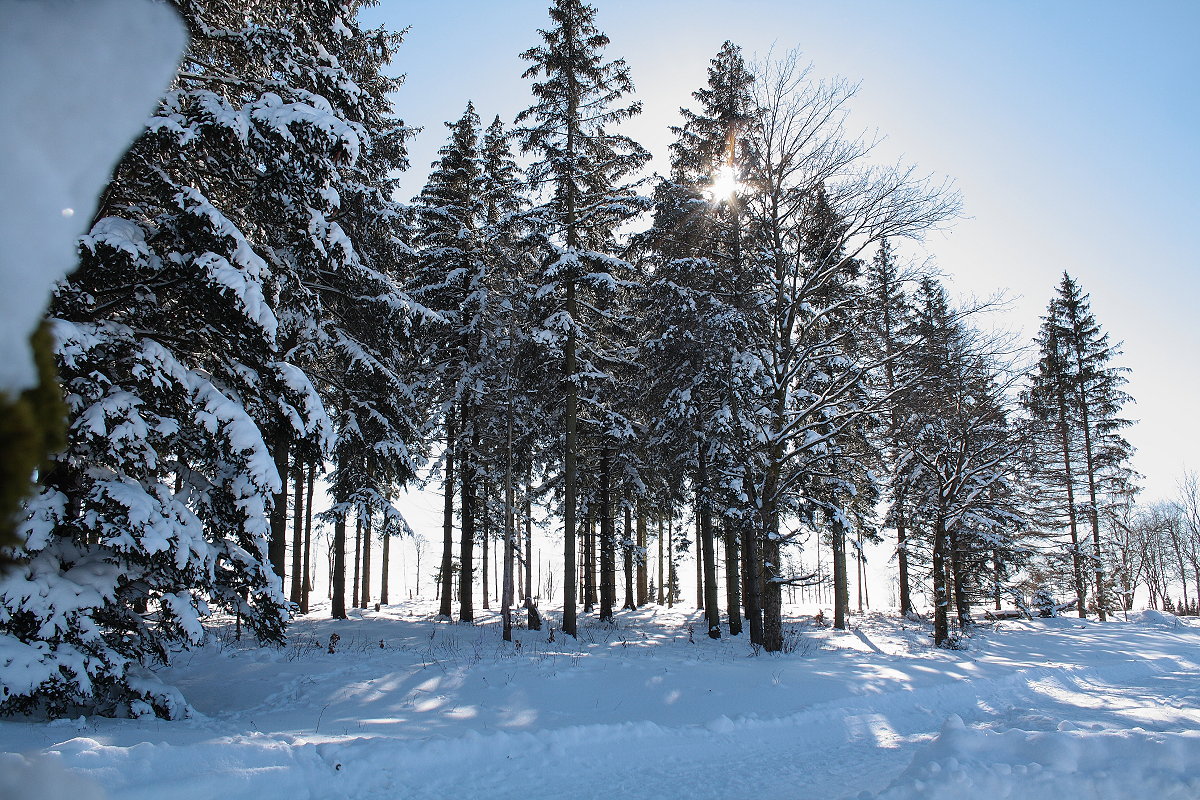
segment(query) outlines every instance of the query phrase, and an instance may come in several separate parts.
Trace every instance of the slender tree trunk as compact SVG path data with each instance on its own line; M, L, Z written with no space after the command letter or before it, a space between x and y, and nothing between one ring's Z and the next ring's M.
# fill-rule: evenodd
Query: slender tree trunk
M281 427L274 439L272 453L281 484L281 490L273 496L273 503L270 520L271 533L268 545L268 557L273 571L280 581L280 588L284 586L283 581L286 574L287 520L288 503L289 457L291 440L289 431Z
M440 572L440 597L439 616L449 620L452 615L453 589L453 527L455 484L455 450L457 446L455 426L455 412L453 408L446 413L446 436L445 469L443 487L444 496L443 513L443 545Z
M947 536L943 515L939 511L935 520L932 562L934 597L934 630L935 646L943 647L949 644L948 606L949 602L946 564Z
M673 607L675 598L677 591L677 575L674 552L673 519L673 511L672 516L668 518L668 581L667 602L668 608Z
M834 628L842 630L846 629L846 617L848 609L848 589L845 528L839 515L834 517L832 524L832 558L834 602Z
M372 512L368 509L362 523L363 541L362 577L361 590L361 600L360 607L365 609L371 606L371 594L370 590L372 566Z
M1067 493L1067 504L1072 563L1074 575L1078 616L1082 618L1086 617L1086 586L1082 561L1082 554L1077 525L1077 512L1074 491L1074 477L1070 446L1070 436L1066 413L1066 398L1060 388L1056 395L1057 405L1059 436L1063 457L1065 485Z
M584 609L585 613L592 613L595 609L597 597L596 552L596 539L594 511L590 504L584 521L582 550L583 554Z
M716 563L716 551L709 496L707 457L703 443L698 443L697 448L698 457L696 503L701 529L701 543L704 571L704 603L708 628L708 637L715 639L720 638L721 635Z
M636 568L637 590L636 602L638 607L646 605L649 601L648 574L647 522L643 504L639 502L639 510L636 523Z
M765 636L762 610L761 583L762 559L760 555L758 533L753 522L745 519L739 521L742 534L742 548L743 570L745 577L745 595L746 615L752 644L763 646L765 642Z
M615 525L611 486L611 455L609 447L605 447L602 452L601 471L600 512L601 516L600 523L600 607L599 618L601 622L612 622L615 603Z
M304 573L303 555L304 539L303 535L304 523L304 467L298 460L295 465L294 484L292 560L291 568L289 598L291 602L298 606L302 603Z
M966 584L967 570L962 550L956 531L949 534L950 551L953 567L953 581L956 610L958 614L960 628L964 629L973 622L970 604L970 598Z
M862 555L863 549L861 531L858 531L856 538L856 543L855 558L857 571L856 578L857 600L857 610L860 615L864 613L864 591L865 587L864 576L864 563Z
M516 548L515 502L514 479L512 460L513 432L512 422L511 395L510 389L509 412L507 416L505 454L504 538L502 594L501 601L503 635L504 641L512 641L512 609L514 602L514 565Z
M737 537L731 522L727 521L722 527L723 531L722 536L725 549L726 593L728 623L730 635L738 635L742 632L741 583Z
M1093 448L1090 418L1091 405L1088 398L1086 386L1082 381L1078 387L1081 418L1081 426L1084 437L1085 453L1089 495L1088 517L1092 535L1095 586L1098 617L1101 622L1107 621L1107 602L1104 575L1104 566L1100 538L1096 476L1098 469ZM1081 354L1076 348L1076 361L1079 374L1085 374L1085 369ZM1186 579L1184 579L1184 590L1186 594Z
M489 581L489 557L491 533L490 524L491 519L489 510L490 502L490 494L489 487L485 484L482 488L482 507L481 511L482 531L482 561L481 568L482 590L482 610L489 610L489 596L491 587Z
M530 630L541 630L541 617L534 602L533 579L532 515L532 466L529 465L526 472L524 518L525 522L526 576L527 618L527 625ZM539 579L540 577L540 554L539 556Z
M353 569L353 578L351 592L351 608L359 608L362 546L362 523L361 506L356 513L355 536L355 547Z
M331 604L331 614L334 619L347 619L347 613L345 600L346 584L346 560L345 556L346 542L346 524L345 517L339 515L335 520L333 542L333 564L331 582L332 599Z
M476 516L476 475L475 466L471 458L462 458L458 466L461 493L460 502L460 622L474 622L474 606L473 589L474 567L473 561L476 532L475 528ZM477 435L467 418L464 409L463 431L471 430L472 453L477 452Z
M658 515L657 556L657 595L656 597L657 605L662 606L664 603L664 565L663 561L664 555L664 544L663 539L664 529L662 517Z
M999 549L993 549L994 585L994 606L995 610L1001 610L1002 606L1002 586L1003 564Z
M381 569L381 587L380 602L381 606L385 606L389 604L390 549L390 542L392 538L385 526L382 544ZM402 559L402 575L404 565Z
M633 549L634 537L631 506L626 505L624 514L625 534L622 543L625 584L625 598L623 609L628 610L636 609L634 583L634 568Z
M696 576L696 606L698 610L704 610L705 591L703 565L701 520L698 505L695 510L695 533L693 551L695 560Z
M309 610L311 593L313 589L313 583L311 557L313 504L316 464L310 462L307 474L303 553L303 588L300 608L301 614L307 614Z

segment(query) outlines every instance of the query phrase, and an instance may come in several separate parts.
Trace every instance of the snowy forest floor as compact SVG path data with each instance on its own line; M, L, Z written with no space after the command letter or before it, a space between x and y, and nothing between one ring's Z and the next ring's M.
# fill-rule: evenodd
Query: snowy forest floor
M583 624L578 639L519 629L512 645L503 644L494 611L474 626L436 622L432 603L402 603L334 624L323 609L296 621L283 648L258 648L222 627L207 647L181 655L161 676L181 689L196 711L182 721L83 719L43 723L0 721L0 797L20 797L37 782L41 798L153 800L182 798L387 800L481 796L496 798L628 797L749 798L1134 798L1193 800L1200 796L1200 625L1147 611L1107 625L1070 618L1005 622L981 627L955 651L934 650L926 627L880 614L857 615L844 633L813 625L810 609L791 608L785 654L754 652L745 636L707 640L698 613L687 607L620 612L615 625ZM330 633L341 635L334 654L327 653Z

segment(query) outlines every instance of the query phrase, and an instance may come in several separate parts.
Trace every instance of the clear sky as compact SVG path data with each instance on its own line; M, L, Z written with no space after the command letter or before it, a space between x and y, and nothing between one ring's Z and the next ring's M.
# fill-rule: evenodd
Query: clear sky
M986 295L1006 289L1014 301L994 322L1031 337L1064 268L1090 292L1097 319L1125 349L1120 363L1132 369L1128 390L1138 401L1127 413L1140 421L1127 433L1138 452L1134 465L1146 475L1145 500L1170 495L1183 466L1200 469L1199 336L1193 308L1200 285L1200 44L1200 0L939 2L752 0L598 0L598 25L613 40L606 55L628 61L645 111L622 129L663 160L680 105L692 105L690 93L704 84L708 62L726 38L741 46L748 57L799 48L819 76L841 76L861 84L849 123L888 137L878 152L881 161L905 160L934 175L952 177L964 198L964 218L905 251L916 259L931 257L961 294ZM536 29L549 24L543 0L446 0L413 4L384 0L362 14L365 22L411 29L394 66L409 77L395 102L407 123L425 128L411 146L413 167L403 180L406 197L417 193L446 134L442 122L458 118L470 98L486 123L497 113L508 123L530 101L519 53L538 42Z

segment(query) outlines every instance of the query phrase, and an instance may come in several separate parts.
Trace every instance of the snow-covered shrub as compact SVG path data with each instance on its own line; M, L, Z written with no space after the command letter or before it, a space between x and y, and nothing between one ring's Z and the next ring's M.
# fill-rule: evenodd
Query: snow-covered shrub
M1036 590L1033 594L1030 605L1036 610L1039 617L1047 618L1059 616L1058 604L1053 594L1050 590L1043 587Z

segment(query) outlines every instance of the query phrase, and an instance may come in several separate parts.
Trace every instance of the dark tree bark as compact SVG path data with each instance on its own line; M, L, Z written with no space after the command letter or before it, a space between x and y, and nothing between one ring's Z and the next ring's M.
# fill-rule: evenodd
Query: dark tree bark
M950 643L948 619L948 611L949 601L946 562L948 544L944 520L940 511L935 520L933 534L932 572L934 595L934 631L935 647L945 647Z
M383 607L389 604L389 584L390 562L390 545L391 537L385 528L382 544L381 567L381 584L380 603ZM418 563L418 575L419 573L419 561Z
M633 549L634 537L631 506L626 505L624 514L625 534L622 547L623 547L625 587L625 598L623 609L628 610L636 609L634 586L634 566Z
M316 463L310 463L307 473L304 532L303 573L303 588L300 607L301 614L308 614L310 605L310 596L313 589L311 556L312 536L313 501L316 467Z
M298 461L295 465L294 486L292 560L290 581L289 600L298 606L303 602L303 588L305 576L304 563L304 466Z
M369 508L362 522L362 565L361 588L361 598L360 607L365 609L371 606L371 594L370 590L372 559L372 514Z
M636 602L638 607L646 605L649 601L648 573L647 522L646 516L641 504L639 504L639 511L636 523L637 567L637 593Z
M709 497L707 457L703 443L697 446L698 461L697 472L696 505L700 522L700 541L703 564L703 598L709 637L715 639L721 636L716 564L715 544Z
M457 444L455 437L455 415L452 409L446 416L446 429L447 441L445 457L443 520L443 545L440 572L440 597L439 616L448 619L452 618L453 588L453 527L455 484L455 462L454 455Z
M270 522L271 531L268 547L268 556L272 569L282 582L286 574L286 557L288 497L287 490L289 474L290 433L285 429L281 428L274 438L272 452L274 461L281 483L281 490L273 496L274 502L271 513Z
M347 614L345 598L346 588L346 560L345 556L346 542L346 522L344 516L339 516L334 522L333 553L333 566L331 580L332 599L331 604L331 614L334 619L347 619Z
M600 607L599 618L601 622L612 622L615 603L615 528L612 503L611 482L611 462L610 451L607 447L603 450L601 462L601 480L600 503L601 507L600 534Z
M470 458L464 458L458 466L461 493L460 502L460 523L461 527L460 544L460 613L459 618L461 622L474 622L473 584L474 570L473 557L476 532L475 528L476 510L475 485L476 481L475 468ZM472 445L476 438L473 432ZM464 423L464 429L470 427Z
M726 592L728 622L730 635L738 635L742 632L741 581L737 537L732 525L727 522L723 527L723 538L725 550Z

